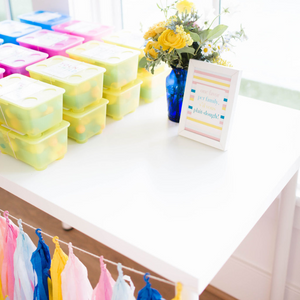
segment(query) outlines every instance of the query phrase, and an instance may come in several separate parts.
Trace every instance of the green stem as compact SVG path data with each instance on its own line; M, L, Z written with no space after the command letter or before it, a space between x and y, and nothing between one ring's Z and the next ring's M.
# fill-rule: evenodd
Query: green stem
M210 28L215 21L221 14L219 14L212 22L208 28L209 30Z
M220 17L224 12L221 13L217 16L215 18L212 22L208 28L209 30L211 26L212 26L216 19Z
M198 52L201 46L200 42L199 45L194 55L195 56Z
M214 46L220 39L221 38L223 37L219 37L214 43Z

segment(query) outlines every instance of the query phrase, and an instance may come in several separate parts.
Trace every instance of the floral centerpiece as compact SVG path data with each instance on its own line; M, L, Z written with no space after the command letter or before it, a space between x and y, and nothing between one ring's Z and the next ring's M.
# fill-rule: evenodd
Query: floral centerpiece
M197 23L201 19L193 3L186 0L177 0L171 5L164 7L158 6L159 9L164 12L165 20L160 22L149 28L143 37L148 41L144 50L145 56L140 62L139 67L144 68L153 73L155 68L163 62L169 65L173 69L166 80L167 86L167 96L169 112L169 119L176 122L179 122L180 115L188 67L190 59L194 59L226 66L232 66L229 62L225 60L221 57L223 52L231 49L231 40L242 40L246 37L243 28L238 31L231 33L225 33L228 26L220 24L212 28L219 15L210 23L206 22L201 26ZM168 12L175 9L176 13L168 18ZM222 13L229 13L229 9L224 9Z

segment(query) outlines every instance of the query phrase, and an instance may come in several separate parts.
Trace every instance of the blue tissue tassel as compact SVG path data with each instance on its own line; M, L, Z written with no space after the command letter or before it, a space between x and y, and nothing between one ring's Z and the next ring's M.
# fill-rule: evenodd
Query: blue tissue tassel
M159 292L155 289L151 288L151 285L149 281L150 279L150 275L151 274L147 273L144 275L144 279L146 283L146 286L142 289L139 291L138 295L137 300L163 300L163 299Z

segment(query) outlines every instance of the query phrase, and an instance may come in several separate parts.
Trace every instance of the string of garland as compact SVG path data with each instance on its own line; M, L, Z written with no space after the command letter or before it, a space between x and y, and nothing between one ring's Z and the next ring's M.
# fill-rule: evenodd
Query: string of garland
M175 286L175 283L134 269L125 266L92 253L61 240L56 236L54 237L38 228L36 228L9 214L9 212L0 209L0 212L2 212L7 225L7 231L6 236L14 234L15 243L20 234L22 236L21 241L26 243L31 242L30 246L35 247L28 236L23 230L23 224L35 231L39 238L38 246L36 251L34 251L30 260L33 266L33 270L37 273L36 277L39 277L40 283L35 286L34 293L34 299L37 300L48 299L47 294L51 295L53 293L55 285L60 286L63 281L65 281L67 271L66 263L69 257L60 249L59 242L69 246L69 254L73 261L77 259L75 269L80 268L86 269L80 261L73 255L73 248L79 251L100 259L101 269L101 274L99 283L93 292L90 283L85 280L86 286L82 293L85 293L90 287L93 299L97 299L95 295L101 291L101 276L106 277L107 285L104 289L106 295L108 292L108 284L110 287L109 297L104 299L109 300L117 300L121 295L123 298L125 292L129 299L135 300L133 294L135 288L129 276L124 276L122 269L130 271L143 276L146 283L145 287L139 291L137 300L164 300L158 291L152 288L150 282L149 283L150 278L168 284ZM43 239L42 234L52 239L56 246L53 258L54 261L58 257L63 258L65 270L61 271L58 278L52 279L51 292L48 288L48 283L43 281L42 274L39 275L39 270L34 268L41 266L41 261L38 261L39 251L43 252L42 256L48 258L43 262L48 265L48 270L50 270L51 260L49 249ZM103 262L104 261L118 267L119 277L115 283ZM181 300L181 293L182 287L181 283L177 283L176 289L177 294L173 300ZM13 229L15 225L9 220L8 216L13 219L17 220L19 233ZM59 294L64 293L66 299L73 299L74 296L71 295L65 290ZM12 242L11 246L8 242L6 245L10 252L14 252L13 242ZM0 300L3 299L1 285L2 283L0 279ZM14 293L15 295L22 293L20 289L17 287ZM36 296L40 293L44 293L44 297ZM45 265L40 271L45 272ZM7 282L7 290L11 284ZM125 281L125 280L130 281L130 286ZM5 300L10 299L6 295ZM11 237L10 241L14 241L11 235ZM58 299L62 299L61 294ZM28 248L27 244L24 248ZM18 249L19 252L23 250ZM26 252L25 256L29 254ZM85 277L81 279L84 281Z
M149 276L147 277L170 285L176 286L176 283L172 282L156 276L151 275L147 275ZM72 248L91 256L100 259L101 256L96 255L78 247L72 245ZM122 265L122 269L124 269L137 274L144 276L145 274L144 272L136 270L132 268L125 266ZM117 266L119 265L116 262L103 258L104 261L108 263ZM22 224L36 231L38 229L26 223L22 221ZM47 236L52 239L55 237L43 231L39 231L44 234L43 235ZM68 246L70 244L60 239L55 239L59 242ZM21 219L17 219L19 218L12 216L14 215L9 214L9 217L17 221ZM2 213L6 212L4 210L0 209Z

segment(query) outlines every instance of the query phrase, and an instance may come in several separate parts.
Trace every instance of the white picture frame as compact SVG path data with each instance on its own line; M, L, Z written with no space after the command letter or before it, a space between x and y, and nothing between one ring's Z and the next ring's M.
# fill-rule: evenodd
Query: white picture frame
M242 71L232 68L191 59L189 65L182 107L178 134L182 136L225 151L227 150L233 119L235 109L240 86Z

